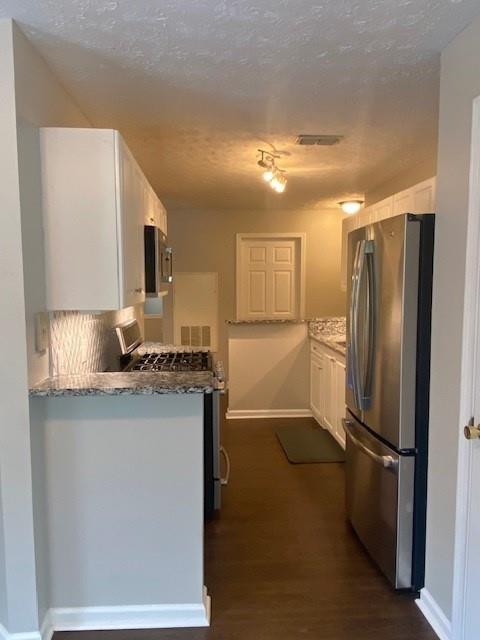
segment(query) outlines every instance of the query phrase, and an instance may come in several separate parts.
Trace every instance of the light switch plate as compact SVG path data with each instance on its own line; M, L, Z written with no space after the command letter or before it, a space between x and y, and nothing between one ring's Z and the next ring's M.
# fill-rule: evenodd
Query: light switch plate
M48 349L49 343L49 318L47 312L40 312L35 315L35 345L36 351L40 353L44 352Z

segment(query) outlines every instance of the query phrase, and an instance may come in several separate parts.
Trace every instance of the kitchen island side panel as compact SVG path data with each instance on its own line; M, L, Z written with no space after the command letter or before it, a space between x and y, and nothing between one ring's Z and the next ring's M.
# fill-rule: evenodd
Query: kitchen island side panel
M37 425L36 446L33 452L33 466L42 472L34 475L43 485L35 488L36 498L44 503L42 547L36 551L45 555L49 589L48 607L81 607L180 604L203 604L203 395L170 394L161 396L143 396L32 398L31 403L43 403L44 422Z

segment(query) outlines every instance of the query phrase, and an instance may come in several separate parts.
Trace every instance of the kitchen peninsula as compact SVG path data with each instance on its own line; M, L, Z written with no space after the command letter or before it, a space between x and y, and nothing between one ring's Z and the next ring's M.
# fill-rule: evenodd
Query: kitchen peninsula
M209 625L209 601L203 582L203 396L214 391L211 372L134 373L130 372L59 376L36 385L30 390L31 415L36 417L31 429L36 543L41 550L42 561L37 568L39 606L46 626L54 629L123 628L191 626Z

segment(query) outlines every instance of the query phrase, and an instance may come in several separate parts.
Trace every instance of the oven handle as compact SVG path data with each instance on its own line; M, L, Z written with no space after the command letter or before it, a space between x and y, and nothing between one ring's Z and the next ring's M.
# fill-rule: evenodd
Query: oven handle
M226 469L225 476L221 477L220 481L222 486L224 486L228 484L230 478L231 466L230 459L228 453L224 447L220 445L220 452L223 456L225 461Z

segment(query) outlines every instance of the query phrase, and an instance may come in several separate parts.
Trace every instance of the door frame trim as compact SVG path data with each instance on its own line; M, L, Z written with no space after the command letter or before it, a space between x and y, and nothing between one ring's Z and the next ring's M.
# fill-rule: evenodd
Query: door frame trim
M303 319L305 315L306 268L306 232L297 232L287 233L289 232L275 233L269 232L267 233L236 233L236 262L235 285L235 299L236 305L235 314L236 320L240 319L241 300L240 281L241 253L241 245L243 240L250 239L265 239L269 240L280 239L284 240L291 239L298 241L300 248L300 255L299 266L300 270L299 287L299 302L298 307L299 319Z
M463 435L463 427L474 413L475 389L479 373L479 365L476 356L480 335L480 298L479 294L480 280L480 210L480 95L473 100L472 109L471 147L469 182L469 198L467 224L467 234L462 350L461 384L460 391L460 415L461 421L458 427L459 443L457 463L457 477L453 587L452 608L452 640L463 640L465 632L465 604L469 539L468 528L471 500L471 485L472 448Z

